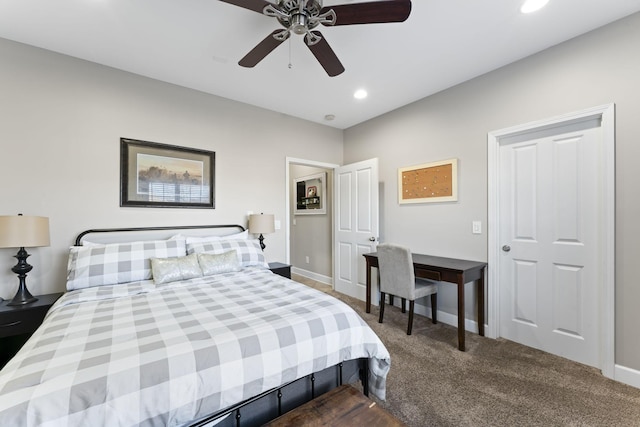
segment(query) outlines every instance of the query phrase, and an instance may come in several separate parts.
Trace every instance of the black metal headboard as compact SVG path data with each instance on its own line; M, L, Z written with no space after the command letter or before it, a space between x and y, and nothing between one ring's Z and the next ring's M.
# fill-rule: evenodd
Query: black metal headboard
M75 240L75 245L80 246L84 237L90 234L117 233L164 231L178 232L182 230L207 230L216 229L220 230L223 229L234 230L238 232L245 231L245 227L237 224L227 224L225 225L197 225L175 226L144 227L122 228L115 228L95 229L85 230L78 235Z

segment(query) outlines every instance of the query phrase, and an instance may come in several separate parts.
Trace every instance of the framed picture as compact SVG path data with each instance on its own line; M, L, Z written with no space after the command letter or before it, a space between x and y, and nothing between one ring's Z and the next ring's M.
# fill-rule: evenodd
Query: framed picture
M120 138L120 207L170 207L215 209L214 187L215 167L215 152L137 140Z
M326 172L321 173L294 179L295 203L294 214L297 215L326 214Z
M398 169L398 196L400 204L417 203L444 202L458 201L457 188L457 159L449 159L442 161L429 163L413 166Z

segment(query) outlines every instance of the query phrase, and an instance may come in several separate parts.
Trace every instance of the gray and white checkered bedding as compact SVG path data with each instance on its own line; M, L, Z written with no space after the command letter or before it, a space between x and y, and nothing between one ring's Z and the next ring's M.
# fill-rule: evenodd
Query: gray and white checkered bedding
M251 267L237 273L229 273L156 286L150 281L96 287L68 292L51 309L42 325L0 373L0 426L79 426L180 425L341 361L363 357L370 358L369 386L373 394L384 399L386 376L390 366L390 354L376 335L351 308L332 297L274 274L263 268Z

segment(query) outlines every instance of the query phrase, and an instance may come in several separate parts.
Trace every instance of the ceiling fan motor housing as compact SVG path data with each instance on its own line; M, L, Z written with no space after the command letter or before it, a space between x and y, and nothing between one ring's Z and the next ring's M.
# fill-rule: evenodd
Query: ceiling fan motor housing
M310 30L316 27L321 23L321 19L318 19L322 8L322 1L318 0L279 0L277 7L281 13L276 16L281 25L298 35L304 35Z

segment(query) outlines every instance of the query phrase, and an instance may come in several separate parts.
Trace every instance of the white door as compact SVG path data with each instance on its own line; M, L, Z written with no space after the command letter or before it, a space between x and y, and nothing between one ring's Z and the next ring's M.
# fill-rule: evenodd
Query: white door
M599 298L603 271L599 256L602 235L603 195L602 164L599 160L603 138L599 119L592 118L559 127L508 137L501 140L499 150L499 234L498 243L501 247L499 265L500 335L508 339L592 366L600 366Z
M379 207L378 182L378 158L339 167L334 170L334 284L335 290L361 300L365 300L366 275L364 254L375 251L378 239L378 211Z

